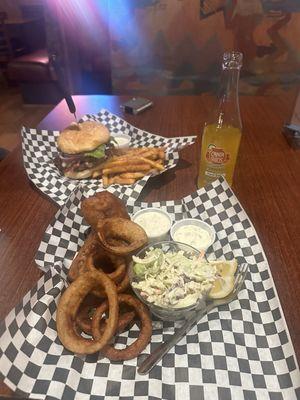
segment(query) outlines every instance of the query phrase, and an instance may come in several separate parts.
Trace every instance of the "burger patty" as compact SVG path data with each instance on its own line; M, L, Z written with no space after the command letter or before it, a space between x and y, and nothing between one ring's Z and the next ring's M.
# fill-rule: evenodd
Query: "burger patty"
M115 148L111 142L105 143L105 153L104 157L99 158L92 156L87 153L70 154L59 152L54 159L54 163L59 170L63 174L69 172L80 172L94 168L104 162L107 158L119 153L119 150Z
M84 153L71 155L70 154L60 153L55 157L54 162L57 167L62 173L67 172L73 171L74 172L78 172L93 168L102 163L106 159L104 158L99 159L94 157L88 156Z

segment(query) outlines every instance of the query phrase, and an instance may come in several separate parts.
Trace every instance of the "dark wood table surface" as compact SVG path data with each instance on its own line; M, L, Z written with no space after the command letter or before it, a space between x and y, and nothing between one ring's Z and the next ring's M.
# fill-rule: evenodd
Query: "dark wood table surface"
M290 148L281 132L283 124L289 121L293 110L295 97L287 94L279 97L241 97L241 109L243 124L243 134L233 187L234 191L255 227L267 257L272 273L298 359L300 355L300 313L297 305L300 289L300 151ZM0 318L3 319L6 315L34 285L42 273L35 265L34 258L44 231L53 218L58 207L34 187L27 178L23 165L20 145L0 164L0 279ZM95 113L104 108L116 113L138 127L163 136L197 135L201 136L202 128L212 104L210 96L156 97L152 108L137 116L124 115L120 107L121 102L129 98L114 96L74 96L78 116L88 113ZM178 199L196 190L200 148L199 139L197 143L181 151L181 160L176 168L150 180L141 195L141 199L149 201ZM72 122L72 117L63 101L39 124L38 128L60 129ZM0 395L11 395L10 390L2 383L0 390Z

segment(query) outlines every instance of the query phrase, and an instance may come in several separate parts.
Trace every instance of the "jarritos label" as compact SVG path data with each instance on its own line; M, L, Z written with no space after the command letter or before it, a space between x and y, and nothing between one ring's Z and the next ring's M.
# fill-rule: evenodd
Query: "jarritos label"
M219 148L213 144L210 144L207 149L206 156L206 160L211 163L220 165L222 164L226 164L230 159L230 154L225 152L224 149L220 148Z

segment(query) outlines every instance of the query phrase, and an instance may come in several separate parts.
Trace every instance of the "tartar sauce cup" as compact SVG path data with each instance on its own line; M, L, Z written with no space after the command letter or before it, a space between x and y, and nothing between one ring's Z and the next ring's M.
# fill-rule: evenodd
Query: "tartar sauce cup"
M165 211L159 208L152 207L140 210L133 215L132 220L139 225L144 229L148 237L150 243L164 240L168 238L168 234L172 225L172 219L170 215Z
M122 133L113 135L111 136L115 139L116 143L114 143L115 147L120 148L128 148L131 140L131 138L130 136L126 134L120 134Z
M170 230L170 234L173 241L184 243L193 247L199 251L205 251L214 243L216 235L213 227L205 222L199 219L188 218L175 222Z

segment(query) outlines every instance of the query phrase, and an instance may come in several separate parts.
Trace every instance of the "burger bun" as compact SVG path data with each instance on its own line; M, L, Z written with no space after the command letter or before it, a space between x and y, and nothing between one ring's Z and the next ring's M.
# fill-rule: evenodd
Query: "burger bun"
M59 136L57 140L57 145L60 151L67 154L76 154L91 151L95 149L99 146L108 142L110 138L110 133L106 126L98 122L92 121L85 121L85 122L73 124L62 131Z

